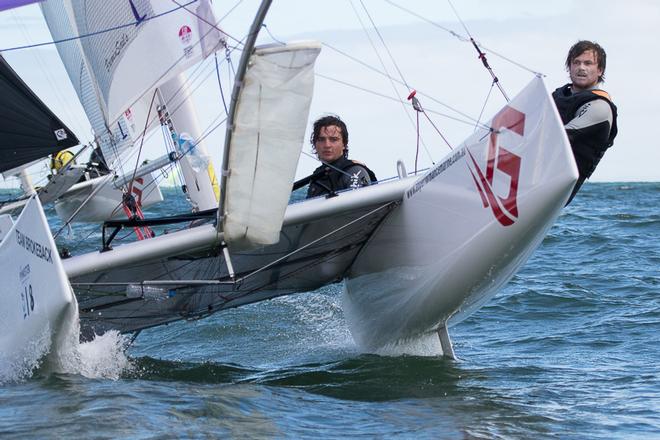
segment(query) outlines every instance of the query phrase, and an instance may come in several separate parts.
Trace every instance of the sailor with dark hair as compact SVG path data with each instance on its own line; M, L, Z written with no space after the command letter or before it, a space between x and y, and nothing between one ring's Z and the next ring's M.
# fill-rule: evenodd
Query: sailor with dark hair
M311 176L300 181L309 181L309 186L306 198L316 197L322 195L334 195L337 191L350 188L356 188L369 185L378 181L375 174L364 164L348 159L348 132L345 124L338 116L330 115L321 118L314 122L312 134L310 140L314 151L323 164L315 170Z
M617 110L608 93L598 87L603 80L606 64L606 54L603 48L594 42L584 40L578 42L571 47L566 59L566 68L569 73L571 82L555 90L552 95L566 129L579 172L579 178L567 203L570 203L586 179L590 177L607 149L612 146L617 132Z

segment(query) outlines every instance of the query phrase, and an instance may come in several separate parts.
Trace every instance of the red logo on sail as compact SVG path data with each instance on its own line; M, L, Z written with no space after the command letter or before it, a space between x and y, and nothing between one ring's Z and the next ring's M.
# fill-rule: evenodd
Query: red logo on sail
M494 131L490 134L487 163L485 174L481 169L472 155L469 151L473 166L469 168L475 184L480 194L484 208L490 207L496 219L504 226L511 226L518 219L517 194L521 162L521 157L509 151L498 143L498 130L506 128L522 136L524 132L525 116L526 115L508 106L495 116L492 127ZM508 195L503 198L496 195L493 190L494 175L496 170L505 174L510 177Z
M178 35L182 43L182 44L186 45L189 44L192 38L192 31L190 27L186 25L185 25L180 28Z

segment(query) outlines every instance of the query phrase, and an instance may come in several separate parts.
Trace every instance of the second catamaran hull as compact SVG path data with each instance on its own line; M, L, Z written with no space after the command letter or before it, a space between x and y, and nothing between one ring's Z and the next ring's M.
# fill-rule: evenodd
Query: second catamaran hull
M388 216L361 251L347 275L344 310L354 337L359 344L369 349L376 349L388 343L452 325L468 316L499 291L538 246L565 204L577 178L577 172L569 145L555 109L541 80L535 80L497 115L490 124L496 132L477 132L453 153L431 170L406 192L400 207Z
M70 189L54 202L55 209L58 215L63 221L67 221L73 216L73 222L102 222L106 220L127 217L122 208L122 200L123 192L121 188L116 188L113 183L106 181L106 175L73 185ZM148 174L135 181L133 188L133 195L143 208L163 201L163 196L152 174ZM78 209L84 204L84 209Z

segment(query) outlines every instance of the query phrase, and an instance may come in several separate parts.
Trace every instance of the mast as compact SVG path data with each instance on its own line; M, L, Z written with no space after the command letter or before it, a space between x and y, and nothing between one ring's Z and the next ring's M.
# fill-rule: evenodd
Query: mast
M243 79L247 70L248 62L254 48L258 34L272 1L273 0L262 0L261 4L253 21L244 48L236 74L235 80L230 103L230 107L228 115L221 172L220 197L217 224L218 232L220 230L224 213L226 193L226 186L228 174L229 150L232 138L234 127L234 121L238 100L243 83Z

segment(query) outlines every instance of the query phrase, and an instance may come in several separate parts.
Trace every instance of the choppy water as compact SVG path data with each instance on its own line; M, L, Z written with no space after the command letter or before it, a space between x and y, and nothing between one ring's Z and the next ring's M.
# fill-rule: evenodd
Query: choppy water
M459 361L441 359L422 344L415 355L386 356L360 353L352 341L340 309L340 287L336 285L311 293L287 297L217 314L206 320L176 324L143 332L127 352L127 361L117 351L117 339L96 340L85 348L78 374L49 374L42 370L27 380L0 386L0 438L355 438L553 438L572 439L629 438L660 438L660 188L660 183L588 184L566 210L534 256L493 301L451 331Z

